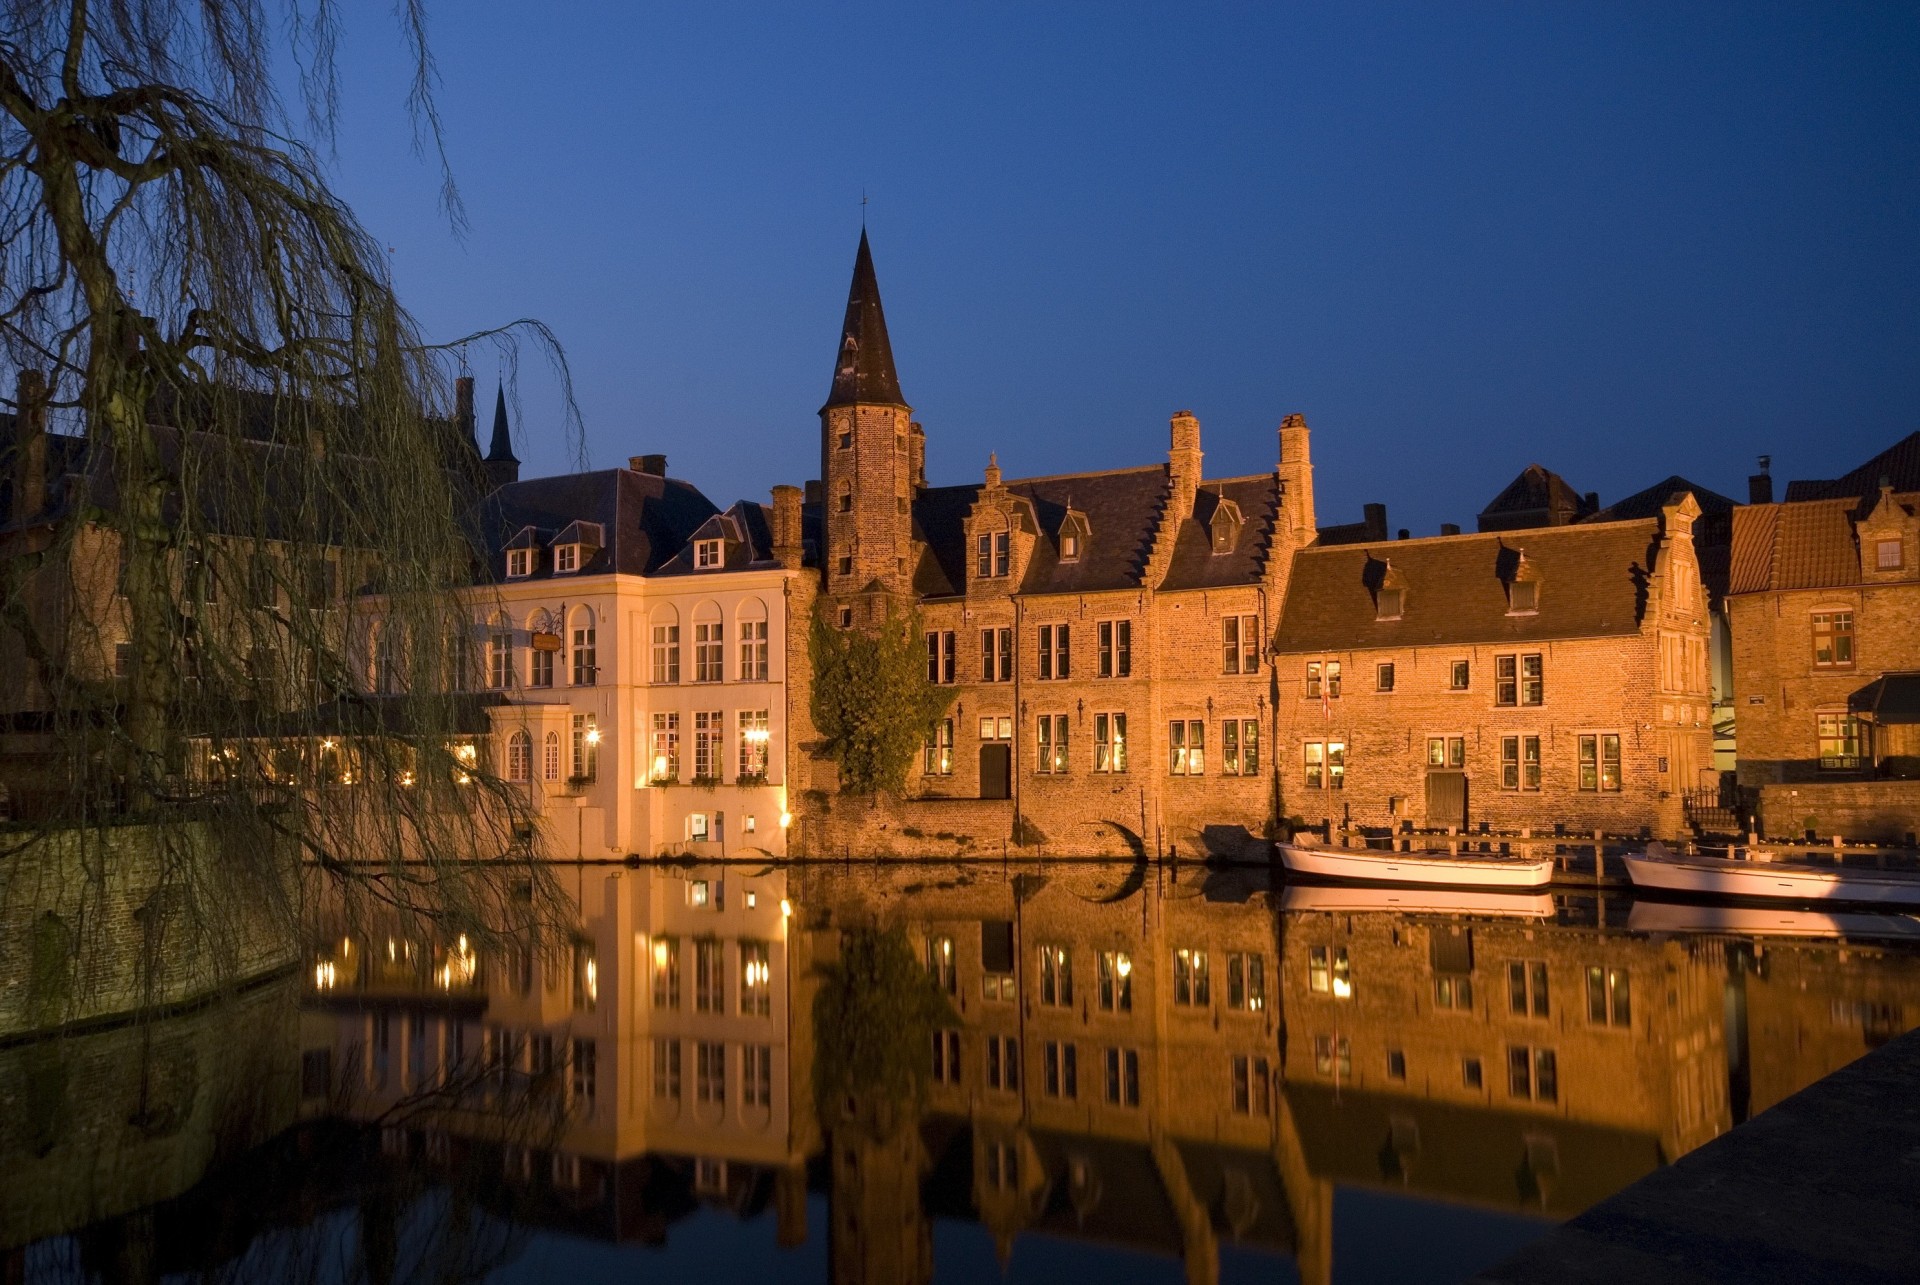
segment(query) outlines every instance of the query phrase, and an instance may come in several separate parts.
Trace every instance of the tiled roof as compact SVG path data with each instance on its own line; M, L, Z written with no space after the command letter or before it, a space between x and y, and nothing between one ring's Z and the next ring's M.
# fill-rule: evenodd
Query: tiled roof
M1789 483L1785 497L1788 502L1818 499L1851 498L1858 501L1873 500L1885 478L1899 492L1920 491L1920 431L1915 431L1842 477L1829 481L1795 481Z
M1860 568L1852 521L1857 502L1853 497L1843 497L1779 504L1741 506L1735 510L1730 593L1853 585L1860 581Z
M498 489L476 507L474 521L494 577L504 574L503 544L528 525L557 532L576 522L599 523L606 541L573 576L606 573L655 574L685 546L692 533L718 510L703 494L687 482L620 468L517 482ZM543 563L534 580L554 576L551 568Z
M1635 633L1644 610L1646 575L1660 525L1651 519L1388 542L1369 546L1312 547L1296 552L1277 642L1283 651L1316 651L1440 643L1521 642ZM1540 583L1537 612L1508 615L1507 581L1521 554ZM1373 589L1387 570L1386 563L1405 586L1401 619L1378 621Z

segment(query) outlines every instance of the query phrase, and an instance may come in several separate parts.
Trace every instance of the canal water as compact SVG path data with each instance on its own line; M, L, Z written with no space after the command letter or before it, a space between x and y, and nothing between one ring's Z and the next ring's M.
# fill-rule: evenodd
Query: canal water
M834 1281L1399 1282L1458 1280L1920 1022L1920 922L1908 917L1715 910L1586 890L1501 899L1419 894L1390 907L1368 891L1272 886L1265 872L1143 865L734 865L565 866L573 925L541 939L428 934L400 923L320 923L300 972L261 979L231 998L155 1018L0 1045L0 1261L14 1282Z

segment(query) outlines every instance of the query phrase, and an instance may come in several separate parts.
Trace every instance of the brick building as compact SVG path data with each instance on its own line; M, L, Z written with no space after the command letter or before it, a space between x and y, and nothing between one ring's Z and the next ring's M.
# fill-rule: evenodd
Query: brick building
M1863 840L1898 840L1920 829L1920 433L1916 432L1837 480L1790 483L1784 502L1744 505L1735 512L1730 602L1736 690L1740 713L1739 781L1755 792L1763 832L1796 836L1807 829Z
M1296 551L1275 644L1276 757L1282 806L1309 824L1535 827L1559 822L1581 830L1678 832L1682 823L1681 794L1712 772L1707 599L1691 532L1700 506L1684 491L1667 496L1657 517L1305 548Z

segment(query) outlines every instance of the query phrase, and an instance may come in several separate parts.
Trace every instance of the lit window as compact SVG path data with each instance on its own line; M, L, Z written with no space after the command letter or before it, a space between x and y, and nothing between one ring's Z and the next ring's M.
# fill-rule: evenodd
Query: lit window
M1035 771L1041 774L1058 775L1068 771L1068 716L1064 714L1052 715L1043 714L1036 717L1036 737L1037 747Z
M1854 770L1863 765L1865 755L1864 746L1866 733L1862 722L1850 713L1817 713L1817 730L1820 768L1832 770Z
M1626 970L1591 965L1586 971L1586 980L1589 1022L1596 1025L1629 1027L1631 1023L1631 1008L1629 978Z
M1898 539L1884 539L1877 542L1876 551L1876 567L1881 570L1892 570L1902 568L1904 562L1903 553L1903 542Z
M1210 984L1207 952L1203 950L1179 949L1174 952L1173 1002L1178 1007L1208 1007L1210 1003Z
M1205 723L1200 720L1172 720L1169 725L1169 770L1172 775L1198 776L1204 774L1205 760Z
M1854 663L1854 624L1852 611L1814 613L1812 618L1814 666L1825 668L1838 668L1851 667Z
M1060 545L1060 560L1064 562L1076 561L1080 554L1080 537L1073 533L1062 534Z
M1457 660L1450 663L1449 678L1449 691L1465 691L1469 689L1470 683L1470 663L1465 660Z
M1104 1011L1117 1012L1130 1012L1132 1008L1131 962L1130 955L1124 952L1101 952L1098 968L1099 1007Z

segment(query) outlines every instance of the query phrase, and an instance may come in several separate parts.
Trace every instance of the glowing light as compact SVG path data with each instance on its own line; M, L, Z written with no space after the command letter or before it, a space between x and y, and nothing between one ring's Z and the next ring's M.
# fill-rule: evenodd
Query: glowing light
M600 731L596 728L589 728L585 735L586 742L590 745L599 745L601 738Z
M1332 983L1332 992L1335 997L1343 999L1351 998L1353 991L1350 979L1340 976L1334 976Z
M793 912L791 903L788 899L782 898L780 905L781 913L784 918L790 918Z
M1129 978L1132 968L1130 955L1120 954L1116 962L1116 971L1121 978Z
M782 829L790 828L793 818L791 813L783 810L779 819L779 824Z
M652 776L655 781L664 780L668 774L668 757L664 754L656 754L653 760Z
M745 901L747 909L752 909L756 907L757 903L757 894L752 891L748 891L745 895Z
M323 739L321 747L324 750L331 750L335 748L335 742L331 739Z
M457 948L459 954L464 955L469 954L469 940L466 934L461 934L458 939Z
M664 940L656 940L653 946L653 960L657 969L664 969L667 965L669 954L668 943Z
M750 743L759 744L767 743L770 739L770 733L767 729L755 727L750 729L744 734L744 738Z
M592 958L587 958L584 964L584 987L586 996L589 1002L597 1002L597 961Z
M336 983L336 972L334 963L330 961L321 961L315 965L314 981L316 989L326 990L335 988Z

